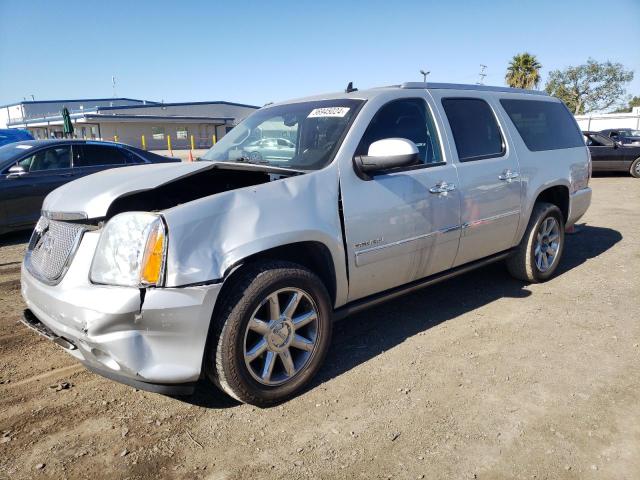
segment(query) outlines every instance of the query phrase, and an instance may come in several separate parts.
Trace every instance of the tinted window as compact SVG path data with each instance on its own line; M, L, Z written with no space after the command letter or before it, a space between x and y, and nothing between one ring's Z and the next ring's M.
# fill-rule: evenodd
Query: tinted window
M367 155L369 147L373 142L388 138L402 138L410 140L417 146L421 162L427 164L442 163L441 151L434 124L424 99L403 99L393 101L381 107L372 120L363 136L356 152L357 155Z
M107 146L93 145L84 145L82 148L82 154L78 160L74 163L74 167L111 165L121 165L126 164L126 156L120 148Z
M498 125L491 109L484 100L468 98L450 98L441 100L450 124L460 161L467 161L504 155L504 145Z
M71 146L59 146L38 151L30 157L19 162L20 165L31 172L49 170L53 170L69 168L71 163Z
M501 99L501 103L529 150L538 151L570 148L583 146L581 134L572 116L563 103L556 102L529 100L513 100Z

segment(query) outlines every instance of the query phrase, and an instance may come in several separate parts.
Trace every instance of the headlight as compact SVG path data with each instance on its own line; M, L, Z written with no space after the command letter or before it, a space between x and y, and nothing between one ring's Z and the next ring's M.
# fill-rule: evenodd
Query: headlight
M143 212L127 212L115 216L106 224L99 240L92 264L90 274L91 281L95 283L138 287L156 285L161 283L166 251L166 234L164 224L159 215Z

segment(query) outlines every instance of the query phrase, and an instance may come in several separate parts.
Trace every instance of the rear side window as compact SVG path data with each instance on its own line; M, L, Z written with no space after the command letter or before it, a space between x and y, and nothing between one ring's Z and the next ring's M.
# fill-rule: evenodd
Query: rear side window
M572 116L564 104L557 102L526 100L501 99L500 102L518 131L529 150L534 151L541 151L579 147L584 145L581 134Z
M444 98L442 103L452 131L459 159L462 162L502 156L505 152L504 143L495 117L489 105L483 99L469 98Z
M74 164L75 167L97 166L112 165L123 165L127 163L127 158L121 149L116 147L93 145L84 145L82 148L82 155Z

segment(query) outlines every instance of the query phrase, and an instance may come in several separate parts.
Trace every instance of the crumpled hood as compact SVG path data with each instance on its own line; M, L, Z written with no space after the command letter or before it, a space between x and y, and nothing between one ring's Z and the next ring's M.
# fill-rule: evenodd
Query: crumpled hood
M155 188L172 181L214 167L213 162L196 162L194 163L170 163L143 165L110 169L80 178L64 185L53 191L45 198L42 209L51 212L78 213L85 213L88 218L97 218L104 217L113 201L123 195Z

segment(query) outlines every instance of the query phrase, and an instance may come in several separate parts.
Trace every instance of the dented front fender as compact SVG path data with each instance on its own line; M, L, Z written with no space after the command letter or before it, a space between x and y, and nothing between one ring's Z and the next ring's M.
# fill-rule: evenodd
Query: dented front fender
M319 242L326 246L331 254L336 274L337 292L347 292L345 259L338 205L339 187L337 166L330 166L322 170L257 185L229 191L195 200L163 211L168 227L168 249L166 267L166 285L171 287L221 281L230 268L250 256L272 248L299 242L312 241ZM336 303L341 304L345 300L337 297Z

